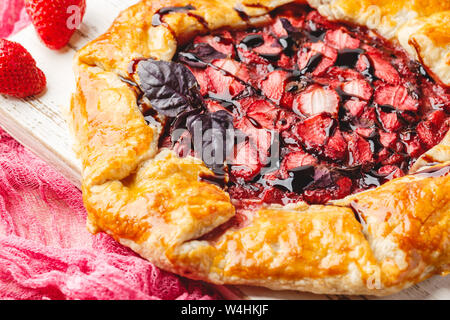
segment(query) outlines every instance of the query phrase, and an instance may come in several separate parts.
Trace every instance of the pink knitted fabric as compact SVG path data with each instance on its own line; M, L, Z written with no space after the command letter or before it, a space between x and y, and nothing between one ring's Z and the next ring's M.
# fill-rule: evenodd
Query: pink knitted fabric
M106 234L90 235L85 228L86 213L82 201L81 193L58 173L41 160L28 151L0 128L0 299L205 299L220 298L219 294L203 283L187 280L160 270L128 249L120 245ZM0 0L0 37L4 37L27 23L23 19L18 21L23 7L23 0Z
M25 11L24 6L24 0L2 0L0 3L0 38L4 38L9 36L11 34L16 32L25 26L29 23L29 19Z

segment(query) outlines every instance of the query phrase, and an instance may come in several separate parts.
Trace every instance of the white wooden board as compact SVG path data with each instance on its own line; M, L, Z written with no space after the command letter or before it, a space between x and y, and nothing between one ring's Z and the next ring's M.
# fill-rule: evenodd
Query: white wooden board
M40 68L45 72L48 82L48 88L46 92L37 98L22 100L8 98L0 96L0 125L21 143L53 166L72 182L76 185L80 186L80 163L75 157L71 147L72 143L63 115L63 110L67 109L74 86L74 80L72 70L72 59L75 51L104 32L108 28L120 11L138 1L136 0L87 0L87 12L83 23L72 39L67 49L57 52L47 49L38 39L33 28L29 27L12 37L12 40L19 42L27 48L37 61ZM229 298L259 299L376 299L375 297L355 296L335 296L293 292L277 292L266 289L250 287L226 287L222 286L218 288ZM400 293L386 298L391 299L450 299L450 276L445 278L435 277Z

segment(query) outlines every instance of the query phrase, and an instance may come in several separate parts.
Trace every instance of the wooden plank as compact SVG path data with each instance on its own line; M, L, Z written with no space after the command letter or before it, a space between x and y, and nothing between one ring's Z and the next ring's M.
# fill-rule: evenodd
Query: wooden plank
M13 37L12 40L18 41L26 47L36 59L40 68L45 72L48 82L48 87L46 92L37 98L21 100L0 96L0 125L15 138L25 146L53 166L73 183L79 187L81 167L72 150L72 141L66 124L63 115L69 104L70 96L74 89L74 79L72 71L72 59L75 52L88 42L94 39L106 30L120 11L138 1L136 0L89 0L87 10L83 24L73 37L68 48L58 52L48 50L38 39L33 28L29 27ZM261 288L241 286L236 287L226 286L218 286L219 291L229 298L262 299L378 299L375 297L318 295L306 293L287 291L273 291ZM388 297L390 299L450 299L450 278L434 277L398 294Z

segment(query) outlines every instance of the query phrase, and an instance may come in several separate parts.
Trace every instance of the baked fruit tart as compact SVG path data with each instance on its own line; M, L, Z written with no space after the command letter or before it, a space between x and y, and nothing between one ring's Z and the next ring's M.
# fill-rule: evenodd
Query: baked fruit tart
M88 228L93 232L103 231L163 269L185 276L218 284L240 284L332 294L388 295L437 274L445 275L450 269L450 2L442 1L313 0L309 1L168 0L164 1L143 1L121 13L109 31L79 51L75 59L77 88L72 100L71 124L83 166L83 195L88 214Z

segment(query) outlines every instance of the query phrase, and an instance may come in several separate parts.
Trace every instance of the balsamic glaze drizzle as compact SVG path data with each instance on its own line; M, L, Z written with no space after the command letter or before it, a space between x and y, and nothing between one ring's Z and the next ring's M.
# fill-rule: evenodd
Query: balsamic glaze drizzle
M248 35L242 40L240 46L248 50L251 49L258 47L264 44L264 40L262 36L258 34L252 34Z
M340 51L339 51L336 63L334 64L337 66L350 68L354 68L361 54L365 52L363 49L344 49Z
M224 173L213 172L215 173L212 175L208 174L200 173L198 180L201 181L208 182L216 185L223 189L225 189L227 185L228 181L227 175Z
M185 5L187 6L183 6L165 7L160 9L153 15L152 20L152 26L155 27L162 25L165 25L163 19L165 15L175 12L186 12L192 10L196 10L196 8L191 5Z

